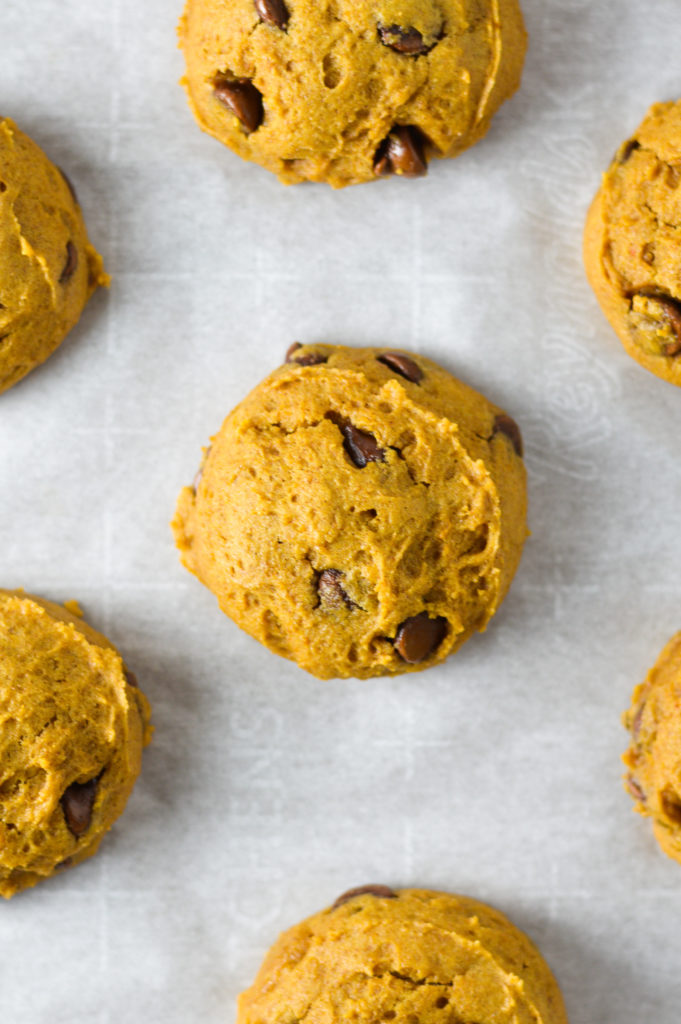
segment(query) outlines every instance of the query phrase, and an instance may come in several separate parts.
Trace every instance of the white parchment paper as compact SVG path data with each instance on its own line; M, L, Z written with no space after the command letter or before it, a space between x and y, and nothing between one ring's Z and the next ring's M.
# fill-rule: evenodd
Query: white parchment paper
M153 704L156 735L128 808L94 860L0 907L0 1020L5 1024L220 1024L234 1020L234 1002L278 932L363 881L462 891L497 905L534 938L558 975L572 1024L678 1024L681 1013L681 868L663 856L621 786L619 757L627 742L618 717L662 645L681 624L681 544L678 518L681 393L638 368L623 352L584 280L580 251L584 211L612 154L654 101L681 94L679 0L523 0L531 44L522 89L498 116L487 139L455 161L436 162L424 181L393 180L336 193L322 186L287 188L198 132L177 82L183 69L174 34L181 0L2 0L0 11L0 110L16 120L74 180L91 234L114 278L111 292L99 292L59 353L0 400L0 585L81 602L90 621L116 641ZM168 526L178 490L196 471L202 447L234 404L280 360L292 340L409 346L441 362L515 415L526 437L532 535L510 595L491 627L443 667L392 681L317 681L258 646L219 613L213 597L179 566Z

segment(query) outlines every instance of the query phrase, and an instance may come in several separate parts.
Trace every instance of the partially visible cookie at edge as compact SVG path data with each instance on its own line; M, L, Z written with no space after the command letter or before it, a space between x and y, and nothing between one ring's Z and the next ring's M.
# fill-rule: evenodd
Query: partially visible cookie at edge
M256 387L228 416L206 455L194 485L181 491L173 524L183 563L215 594L223 611L261 643L320 678L389 675L415 671L441 662L477 630L483 630L503 600L518 565L526 533L526 480L519 427L510 416L426 357L400 350L315 345L291 347L287 362Z
M89 242L82 214L73 185L64 172L49 160L45 153L8 118L0 118L0 393L7 390L50 356L77 322L87 301L97 287L109 283L101 258Z
M260 163L287 184L308 180L328 183L337 188L395 174L414 178L426 173L430 157L455 156L485 135L495 112L519 85L526 47L526 35L519 0L274 0L188 0L178 31L187 66L184 82L192 109L201 127L244 158Z
M666 644L643 683L634 689L630 708L622 718L631 736L630 746L623 758L628 770L625 779L625 785L640 813L651 818L655 836L662 849L671 857L681 863L681 631Z
M681 101L653 104L635 134L621 145L604 177L587 217L584 239L584 258L587 275L604 312L629 355L648 371L681 387L681 218Z
M332 906L282 933L268 953L252 986L238 998L237 1024L278 1024L282 1021L323 1020L328 1024L391 1022L398 1024L452 1024L458 1022L525 1024L568 1024L562 995L548 965L530 939L497 910L468 897L420 889L392 890L384 885L368 885L344 894Z
M64 607L19 591L0 590L0 896L7 898L95 854L105 834L123 810L140 770L143 746L151 739L149 703L112 643L82 620L75 605Z

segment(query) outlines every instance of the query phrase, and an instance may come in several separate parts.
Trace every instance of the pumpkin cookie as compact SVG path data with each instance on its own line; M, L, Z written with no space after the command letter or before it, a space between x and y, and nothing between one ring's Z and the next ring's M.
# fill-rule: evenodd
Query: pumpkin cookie
M671 857L681 862L681 631L669 641L643 683L635 688L630 709L624 716L624 724L631 733L631 744L623 759L629 770L625 778L626 788L634 799L639 813L652 817L654 833L662 849Z
M357 349L316 345L292 347L287 363L267 378L228 416L214 441L194 486L182 490L173 526L184 564L215 593L221 608L240 626L272 650L319 677L365 677L415 671L442 661L476 630L483 630L503 599L517 567L525 537L526 491L520 432L513 419L427 358L382 348Z
M30 138L22 133L11 120L0 118L0 393L8 389L51 355L78 320L85 304L96 287L108 284L101 258L89 243L83 218L74 190L65 176Z
M79 863L97 851L100 841L122 811L140 771L142 746L150 740L149 705L115 648L76 614L52 603L20 593L0 590L0 895L7 898L64 868Z
M584 256L587 275L605 314L620 338L628 354L648 370L671 383L681 385L681 209L681 105L680 101L656 104L649 111L634 136L622 144L605 176L587 216L584 243Z
M333 1024L352 1021L358 1024L393 1021L397 1024L451 1024L464 1021L479 1024L568 1024L562 997L551 971L532 942L499 911L467 897L416 889L394 891L382 885L362 887L345 894L331 907L311 917L281 935L267 955L252 987L239 997L237 1024L270 1024L307 1019Z
M265 166L287 184L308 180L328 183L337 188L394 173L413 177L425 174L430 156L455 156L485 135L495 112L519 85L526 47L526 35L518 0L233 0L188 0L179 32L187 67L185 83L191 107L201 127L242 156Z

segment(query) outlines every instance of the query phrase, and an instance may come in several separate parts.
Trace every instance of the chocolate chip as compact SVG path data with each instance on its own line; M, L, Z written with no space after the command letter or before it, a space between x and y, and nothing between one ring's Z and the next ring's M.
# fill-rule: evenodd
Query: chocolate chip
M410 178L427 175L427 163L425 158L423 140L419 130L412 126L395 126L379 147L376 154L374 164L374 173L378 176L384 176L394 173Z
M7 189L7 185L4 181L0 180L0 193L4 193Z
M414 383L419 383L423 376L423 372L419 366L409 357L401 353L392 351L381 354L377 360L406 379Z
M94 778L84 783L73 782L65 791L61 799L62 806L67 826L74 836L78 837L85 833L90 825L93 807L96 795L98 779Z
M418 615L406 619L398 628L394 644L395 650L404 661L414 664L421 662L434 653L447 634L447 619L442 617L430 618L426 611Z
M258 15L263 22L273 27L281 29L285 29L288 22L289 15L283 0L254 0L255 9Z
M374 435L356 427L347 419L334 412L329 412L325 416L336 424L342 432L344 439L344 448L355 466L359 468L365 468L368 462L385 462L385 451L379 445Z
M670 821L677 825L681 825L681 798L670 788L668 787L659 794L661 807L663 812Z
M317 583L317 588L320 604L325 606L338 608L344 605L351 608L355 606L348 596L343 587L341 581L345 574L339 570L333 569L325 569L320 574Z
M302 366L320 365L327 362L328 357L324 355L315 353L314 352L296 357L295 353L303 347L300 343L294 342L287 351L285 360L287 364L292 362Z
M390 888L384 885L376 884L358 887L347 891L337 898L331 909L336 909L353 898L363 895L371 895L377 898L391 899L398 898L398 894Z
M635 139L631 139L622 145L616 157L618 163L622 164L626 163L634 151L638 150L640 147L640 143Z
M73 276L77 269L78 265L78 251L73 241L68 241L66 249L66 261L61 275L59 281L60 284L64 284Z
M627 789L631 796L638 801L645 802L645 794L639 783L630 775L626 776L625 784Z
M58 170L60 174L68 188L71 195L76 205L79 205L79 202L76 191L71 181L64 171L58 166Z
M427 53L435 44L429 46L425 43L421 32L412 27L405 29L396 24L385 26L379 24L377 28L382 43L401 54L416 55Z
M262 95L249 79L229 79L219 74L214 80L213 89L215 97L236 116L249 133L255 131L262 123L264 114L263 110Z
M496 415L492 437L493 437L499 432L509 438L517 455L522 458L523 454L523 445L521 433L517 423L507 414L503 413Z

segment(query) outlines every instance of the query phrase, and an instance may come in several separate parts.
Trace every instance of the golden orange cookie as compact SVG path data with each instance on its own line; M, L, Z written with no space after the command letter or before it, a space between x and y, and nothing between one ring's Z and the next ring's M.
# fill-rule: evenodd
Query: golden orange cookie
M425 174L430 156L455 156L485 135L495 110L518 88L526 49L526 35L518 0L229 0L188 0L180 26L180 43L186 59L186 86L191 106L200 126L243 157L264 165L286 183L312 180L340 187L395 173L410 177Z
M51 355L78 320L88 299L97 286L109 284L101 258L89 242L81 210L70 182L33 141L20 131L9 118L0 118L0 392L4 392Z
M584 241L584 257L587 275L605 314L628 352L641 366L673 384L681 385L681 190L681 105L681 101L654 104L634 135L621 146L604 177L587 217Z
M7 897L93 855L108 830L122 811L140 770L142 747L150 739L149 704L112 644L80 619L78 613L25 594L0 590L0 895Z
M361 887L344 894L331 907L311 917L281 935L267 955L252 987L239 997L237 1024L277 1024L304 1020L328 1024L377 1024L390 1021L402 1024L568 1024L562 997L551 971L532 942L500 912L468 897L417 889L394 890L380 885Z
M173 526L184 564L215 594L222 609L240 626L272 650L319 677L388 675L412 671L441 662L476 630L483 630L501 603L516 570L526 534L526 489L520 432L513 419L424 356L382 348L361 349L316 345L293 348L287 363L268 377L228 416L208 452L198 480L181 492Z
M643 683L634 689L630 710L624 715L624 724L631 734L631 744L623 759L628 768L625 783L630 795L636 800L636 809L642 814L652 818L654 833L662 849L671 857L681 862L681 631L669 641Z

